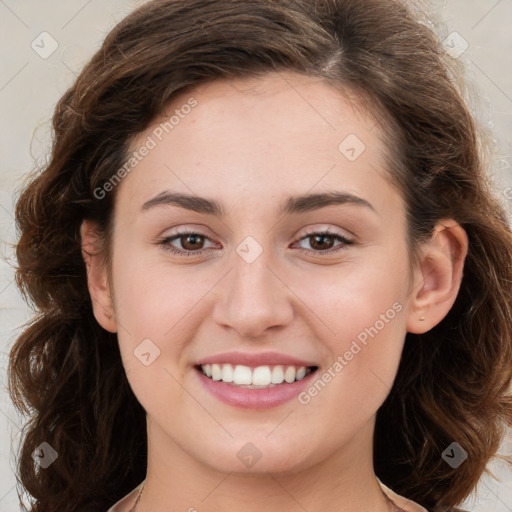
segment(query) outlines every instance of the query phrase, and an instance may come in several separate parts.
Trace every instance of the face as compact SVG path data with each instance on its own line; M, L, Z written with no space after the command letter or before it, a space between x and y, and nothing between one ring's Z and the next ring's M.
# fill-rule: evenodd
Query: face
M257 80L218 81L175 98L164 114L130 144L140 157L116 188L111 281L115 323L126 373L135 394L147 412L150 442L157 443L162 457L171 453L220 471L293 472L366 446L369 451L375 414L389 392L397 370L407 328L411 279L406 236L405 209L402 199L386 178L381 126L324 82L291 73L267 75ZM249 458L262 456L252 468Z

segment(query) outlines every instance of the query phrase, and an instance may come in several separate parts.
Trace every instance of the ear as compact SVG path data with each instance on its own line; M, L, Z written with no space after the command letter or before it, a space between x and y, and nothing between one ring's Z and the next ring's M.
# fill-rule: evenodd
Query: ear
M109 285L107 267L105 261L98 229L96 224L88 220L83 220L80 230L82 253L86 266L88 287L92 302L94 315L99 324L108 331L113 333L117 332L117 325L115 320L113 304Z
M468 249L468 238L464 229L455 220L441 220L437 225L430 240L423 247L420 259L414 273L414 287L410 296L407 321L407 332L420 334L426 332L439 323L448 313L452 307L458 294L462 280L464 264Z

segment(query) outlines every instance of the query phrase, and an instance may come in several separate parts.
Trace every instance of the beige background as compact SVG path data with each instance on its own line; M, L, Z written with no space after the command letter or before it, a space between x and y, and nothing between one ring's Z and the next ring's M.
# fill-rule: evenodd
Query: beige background
M5 392L7 354L20 325L31 313L17 292L9 263L13 253L11 245L14 241L13 206L17 191L26 172L32 168L36 159L40 162L44 159L49 145L49 121L54 105L74 79L81 66L99 46L106 33L138 3L134 0L70 0L63 2L56 0L0 0L0 47L1 63L0 86L0 151L1 159L0 182L0 247L3 258L0 264L0 509L6 512L18 511L13 470L13 455L19 435L20 421ZM496 178L496 188L500 193L512 183L511 165L512 145L512 63L510 58L512 47L512 0L439 0L432 3L434 10L439 11L446 24L440 31L454 49L468 47L460 57L467 65L469 81L475 85L478 103L472 103L482 122L496 134L498 152L493 172ZM491 466L503 483L486 478L481 479L477 494L466 503L466 509L478 512L512 512L512 471L496 461ZM48 32L58 45L54 53L43 59L30 45L39 41L41 32ZM502 448L504 453L512 454L511 438ZM44 36L46 50L51 49L50 36Z

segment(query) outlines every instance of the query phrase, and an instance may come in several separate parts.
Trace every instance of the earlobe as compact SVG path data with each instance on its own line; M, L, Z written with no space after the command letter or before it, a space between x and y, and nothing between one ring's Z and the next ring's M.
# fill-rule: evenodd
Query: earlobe
M81 239L82 255L86 266L88 287L92 302L94 315L99 324L105 329L113 333L117 332L117 325L115 319L114 311L108 278L108 274L101 245L101 239L98 233L97 227L92 221L84 220L80 229Z
M407 332L420 334L426 332L442 321L454 304L462 281L464 264L468 249L468 238L464 229L455 220L442 220L437 225L430 240L424 245L421 257L416 268L414 286L410 296L407 326Z

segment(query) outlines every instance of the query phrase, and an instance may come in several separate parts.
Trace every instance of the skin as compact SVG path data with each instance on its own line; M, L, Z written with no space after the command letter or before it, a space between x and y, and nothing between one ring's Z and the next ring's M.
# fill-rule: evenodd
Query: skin
M249 80L217 81L175 98L167 110L169 115L193 96L199 103L119 184L116 192L111 276L99 254L93 224L85 220L82 226L83 247L95 317L106 330L117 332L124 365L131 386L147 413L148 439L148 468L145 488L136 512L168 510L229 511L388 511L373 470L372 441L376 413L392 387L407 332L423 333L441 321L454 303L460 284L468 239L459 224L446 218L438 225L431 240L420 248L420 260L412 266L406 240L405 207L401 196L386 179L382 127L340 93L322 81L289 72ZM396 303L402 308L308 405L293 400L272 409L247 411L222 403L203 389L193 365L201 358L232 350L251 352L276 351L316 362L320 375L349 349L353 340ZM278 207L289 196L329 191L347 192L367 201L373 208L354 204L332 205L312 211L278 216ZM189 211L174 205L159 205L141 213L142 204L164 191L180 192L218 200L227 212L225 218ZM157 241L185 227L207 238L191 242L185 237L168 243L181 250L205 250L201 255L179 256L166 251ZM356 134L367 148L355 161L349 161L337 147L350 134ZM160 349L160 356L148 367L134 357L134 350L147 337ZM248 235L264 250L254 262L248 264L235 250ZM243 465L236 454L249 441L263 454L252 468ZM307 233L325 230L352 239L350 246L328 237L324 252ZM131 150L137 150L166 116L161 117L132 143ZM342 246L339 252L324 253Z

